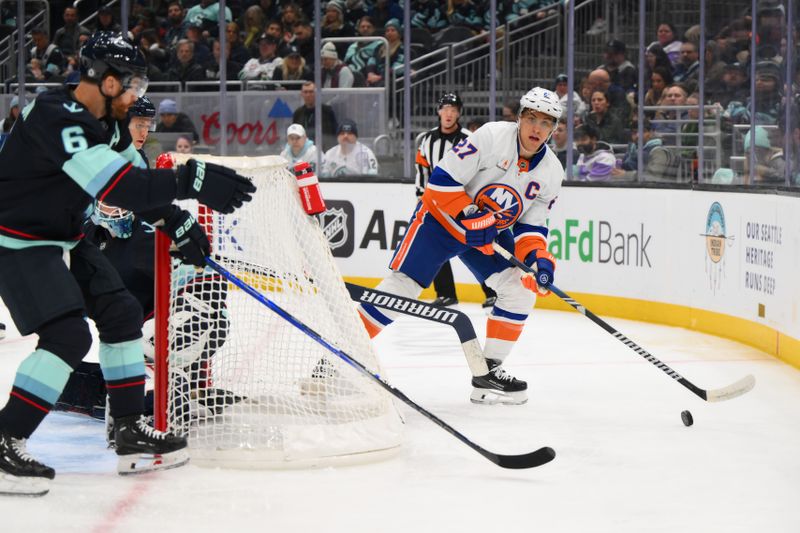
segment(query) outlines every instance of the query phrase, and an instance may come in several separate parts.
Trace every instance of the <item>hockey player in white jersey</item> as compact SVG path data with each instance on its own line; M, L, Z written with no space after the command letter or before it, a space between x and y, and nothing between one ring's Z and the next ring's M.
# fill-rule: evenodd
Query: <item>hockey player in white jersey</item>
M473 377L471 400L475 403L497 403L520 404L527 401L527 383L511 376L502 366L520 335L538 294L546 295L554 277L555 259L547 250L548 215L559 194L565 173L557 157L546 145L562 112L557 94L537 86L521 97L517 122L488 122L448 152L433 172L411 219L410 224L390 263L391 273L376 289L414 298L429 285L443 263L453 257L459 256L475 276L497 292L497 300L487 321L487 338L484 351L490 373ZM358 310L371 336L375 336L396 318L396 313L365 304ZM513 253L518 259L538 270L539 284L533 275L523 273L493 251L494 241Z

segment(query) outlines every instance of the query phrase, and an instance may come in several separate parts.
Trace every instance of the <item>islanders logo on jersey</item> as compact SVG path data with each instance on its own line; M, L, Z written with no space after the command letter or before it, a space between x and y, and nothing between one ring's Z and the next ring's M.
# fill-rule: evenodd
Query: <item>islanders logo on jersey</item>
M520 194L513 188L507 185L493 183L482 188L475 196L474 201L480 208L484 208L494 212L498 221L496 225L498 230L506 229L514 224L518 219L522 213L523 206Z

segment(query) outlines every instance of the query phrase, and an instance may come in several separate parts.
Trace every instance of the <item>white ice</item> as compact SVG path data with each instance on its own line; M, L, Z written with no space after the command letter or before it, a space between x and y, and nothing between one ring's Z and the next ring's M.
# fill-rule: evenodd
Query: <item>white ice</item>
M443 326L405 318L387 329L376 341L388 381L483 447L501 453L523 453L547 444L558 452L555 461L536 469L509 472L494 465L403 404L400 408L406 421L405 443L396 458L368 465L291 471L237 471L190 466L156 474L121 478L115 473L116 457L105 449L102 424L84 417L51 413L29 444L30 452L58 471L49 496L37 499L0 499L0 532L163 532L176 531L363 532L695 532L800 532L800 372L767 354L743 345L691 331L609 318L609 322L700 387L717 389L751 373L758 379L754 391L728 402L707 404L579 314L536 310L506 366L529 383L530 401L524 406L479 406L469 403L469 374L455 334ZM11 335L0 343L0 394L6 395L18 363L31 351L36 340ZM482 337L484 316L476 304L460 305L470 316ZM694 414L694 426L684 427L679 414L688 408Z

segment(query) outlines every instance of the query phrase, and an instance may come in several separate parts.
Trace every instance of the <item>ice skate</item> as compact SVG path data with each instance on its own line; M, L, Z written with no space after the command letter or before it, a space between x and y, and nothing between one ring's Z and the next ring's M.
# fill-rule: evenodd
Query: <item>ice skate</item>
M42 496L48 493L50 482L55 476L55 470L35 460L26 450L26 439L16 439L5 433L0 433L0 495L33 496Z
M527 383L512 376L502 367L501 361L494 359L487 359L487 364L490 370L486 375L472 378L473 390L470 397L472 403L493 405L498 404L520 405L527 402Z
M147 418L142 415L133 415L116 419L114 423L116 453L119 457L118 466L118 473L122 475L135 474L178 467L187 463L189 458L186 438L163 432L158 431L147 424Z
M455 297L444 296L440 296L433 300L432 305L443 307L447 307L459 304L458 303L458 299Z

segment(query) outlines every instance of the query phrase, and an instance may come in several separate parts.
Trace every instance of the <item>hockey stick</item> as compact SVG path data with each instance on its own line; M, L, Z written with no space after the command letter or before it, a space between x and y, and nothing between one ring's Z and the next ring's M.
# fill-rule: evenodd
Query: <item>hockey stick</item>
M464 354L471 372L475 377L484 376L489 373L489 370L476 334L469 318L463 313L454 309L435 306L416 300L349 283L345 283L352 300L407 315L447 325L453 327L461 343Z
M586 308L567 294L552 284L546 287L565 302L599 326L654 365L662 370L669 376L688 389L696 395L706 401L713 402L729 400L745 394L755 386L755 379L752 375L748 375L732 384L718 389L706 390L695 385L664 363ZM497 243L493 243L494 250L511 263L524 271L535 275L536 271L523 263L507 250Z
M396 397L493 463L503 468L518 469L537 467L547 463L554 459L555 451L547 446L526 454L516 455L502 455L491 452L476 444L436 416L414 402L403 393L386 382L378 375L371 372L359 362L346 353L332 345L309 327L224 268L208 256L205 263L231 282L277 314L362 374L376 383L389 393Z

